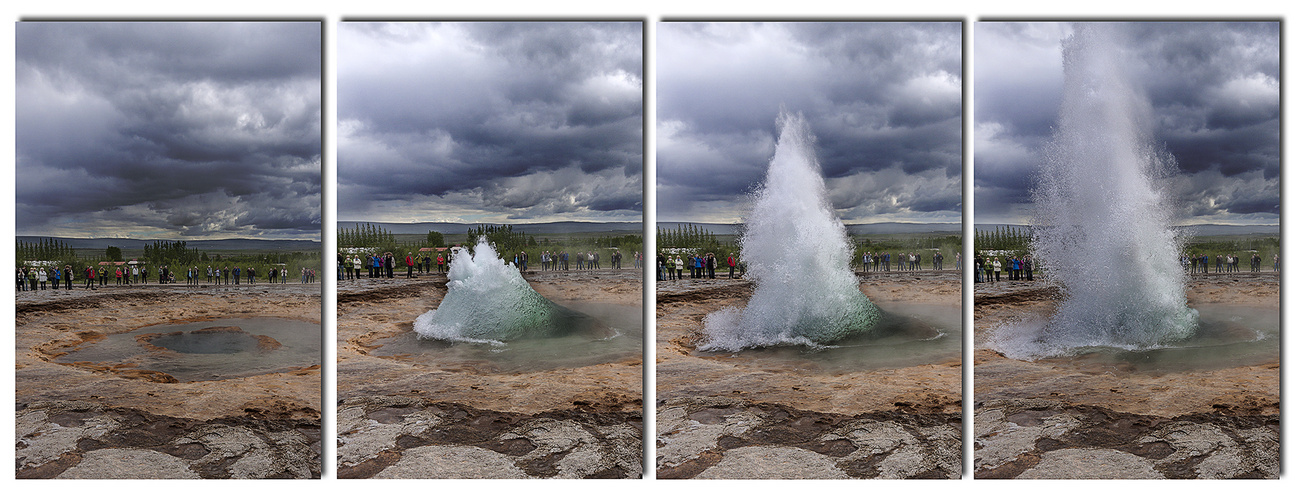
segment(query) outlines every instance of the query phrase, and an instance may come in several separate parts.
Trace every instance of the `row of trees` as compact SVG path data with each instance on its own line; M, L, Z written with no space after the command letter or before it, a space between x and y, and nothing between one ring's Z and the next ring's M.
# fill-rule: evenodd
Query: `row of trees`
M696 253L705 255L711 253L717 256L719 262L724 262L727 256L731 254L738 255L739 249L736 243L722 243L715 233L699 225L687 224L677 224L676 229L669 229L657 228L657 248L666 255L673 255L688 256Z
M376 225L367 223L363 225L357 224L353 229L339 228L337 238L339 248L384 248L396 246L395 236L390 232Z
M17 245L16 256L19 261L67 261L76 259L76 253L74 249L62 241L51 239L42 239L33 243L19 241Z
M183 241L156 241L151 244L146 244L143 253L143 260L147 262L172 262L183 265L190 265L202 261L209 260L205 254L196 249L187 248L187 243Z
M555 252L566 251L570 253L596 251L601 252L606 263L612 252L608 249L616 248L623 254L623 265L629 266L634 252L643 250L643 236L639 234L580 236L566 236L555 239L539 238L511 225L497 225L483 224L468 229L461 242L470 247L483 236L491 243L502 258L510 259L518 253L525 252L533 266L539 266L539 256L546 251ZM448 246L447 235L436 231L429 231L425 237L420 239L413 235L395 235L373 224L365 223L350 229L340 229L338 235L339 252L343 258L374 252L381 254L390 252L401 261L406 254L418 255L420 248L440 248Z
M721 246L715 234L701 226L697 226L693 224L677 224L676 229L669 229L657 228L657 243L659 248L694 248L717 247Z
M525 248L538 246L534 237L528 236L522 231L514 231L512 225L480 225L476 228L470 228L467 232L467 244L472 245L476 243L480 237L484 237L500 251L513 250L520 250Z
M1030 228L1026 228L1014 226L998 226L991 230L974 230L974 247L976 251L989 250L1006 250L1018 254L1030 253L1032 234Z

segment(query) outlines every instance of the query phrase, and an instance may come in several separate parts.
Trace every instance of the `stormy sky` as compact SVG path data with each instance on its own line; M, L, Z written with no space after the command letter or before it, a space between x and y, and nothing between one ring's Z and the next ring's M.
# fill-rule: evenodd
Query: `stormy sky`
M321 224L321 54L321 25L314 22L174 22L19 22L16 27L16 234L71 237L119 237L149 239L276 238L319 240Z
M338 30L338 217L340 221L411 222L426 221L512 223L567 221L640 221L642 216L643 85L642 24L637 22L464 22L456 23L342 23Z
M1178 224L1278 224L1280 199L1279 23L1173 23L1151 22L1124 24L1116 29L1124 54L1122 67L1133 87L1147 95L1152 108L1151 139L1175 157L1178 168L1158 181L1174 207ZM977 223L1026 223L1030 216L1032 177L1039 169L1042 151L1058 119L1063 81L1061 41L1071 33L1071 25L1050 23L977 23L974 34L975 86L974 182L975 218Z
M961 23L928 22L794 23L661 23L657 30L657 221L739 222L750 204L747 196L762 182L777 139L776 120L781 108L803 113L817 139L816 149L833 207L846 223L897 222L959 223L961 215L961 91Z

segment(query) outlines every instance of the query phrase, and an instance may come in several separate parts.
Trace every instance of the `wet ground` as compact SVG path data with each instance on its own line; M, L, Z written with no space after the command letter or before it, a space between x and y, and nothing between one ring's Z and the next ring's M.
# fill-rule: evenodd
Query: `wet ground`
M1237 356L1237 362L1200 365L1199 369L1157 369L1146 362L1121 364L1058 360L1021 361L1004 357L983 345L989 331L999 325L1048 315L1061 297L1054 285L1040 280L977 284L974 294L975 339L974 344L975 410L974 475L979 478L1093 478L1100 477L1155 478L1278 478L1279 414L1279 370L1278 356ZM1274 312L1279 308L1279 276L1273 273L1190 276L1187 294L1191 308L1244 308Z
M320 363L287 368L281 371L226 379L182 382L159 371L142 368L127 361L120 363L63 363L63 354L84 344L151 326L181 325L234 317L271 317L318 323L320 312L319 286L287 284L233 287L135 286L19 293L16 306L16 476L22 478L308 478L320 476Z
M702 320L711 311L744 304L752 289L746 280L713 279L659 282L657 297L657 478L957 478L960 474L960 361L956 342L952 355L905 364L881 363L871 368L866 359L843 371L839 362L831 370L811 359L799 364L785 359L770 364L758 357L702 353L694 348L700 339ZM935 311L959 307L959 277L955 271L909 273L881 273L861 276L861 289L875 303L902 303Z
M344 281L338 288L338 474L340 478L398 477L411 478L633 478L642 476L642 359L622 356L578 366L532 366L525 369L502 369L489 358L474 360L469 355L449 358L400 354L386 355L379 348L401 335L413 335L411 326L415 317L437 306L447 289L442 274L408 278ZM579 303L631 306L642 304L642 282L637 270L615 270L524 273L524 277L541 294L564 305Z

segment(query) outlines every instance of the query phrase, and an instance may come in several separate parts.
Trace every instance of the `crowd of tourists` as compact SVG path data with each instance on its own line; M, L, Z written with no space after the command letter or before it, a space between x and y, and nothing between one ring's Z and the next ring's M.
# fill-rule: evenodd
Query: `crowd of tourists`
M447 274L454 256L454 251L449 251L416 255L408 252L403 258L399 258L391 252L347 255L339 254L337 272L338 281L364 278L394 278L398 273L398 269L403 266L406 278L436 274ZM592 271L605 268L598 251L575 252L546 250L539 257L542 271L570 271L574 266L576 270ZM521 250L510 257L510 262L522 272L533 271L531 257ZM623 253L614 249L609 258L608 269L623 269ZM644 264L641 252L633 252L633 267L639 269Z
M1237 255L1229 254L1210 256L1205 254L1193 255L1186 254L1181 256L1180 261L1185 270L1193 274L1209 274L1213 272L1220 274L1229 274L1242 272L1240 263L1242 259ZM1260 253L1253 253L1249 258L1249 272L1262 272L1263 259ZM1272 258L1272 271L1277 273L1280 269L1280 258L1278 254L1274 254Z
M688 270L691 279L716 279L716 269L722 265L728 270L728 279L741 278L744 272L744 264L731 253L724 261L720 261L714 253L696 253L692 255L674 255L668 256L660 252L657 257L657 281L663 281L684 279L684 271Z
M178 273L166 265L158 266L151 271L149 266L137 265L121 266L89 266L78 271L69 264L61 268L57 267L30 266L17 268L17 291L29 291L64 288L71 291L74 283L84 283L84 290L110 286L132 286L149 284L151 274L155 284L178 284L182 274L186 285L255 285L259 276L263 283L287 283L289 271L285 268L271 267L264 276L253 267L226 266L188 267ZM299 270L301 283L315 283L315 270L303 267Z
M890 253L877 253L867 252L861 255L860 263L864 272L882 272L901 271L924 271L924 259L920 253L900 253L894 256ZM930 270L939 271L944 270L944 256L938 251L933 253L929 266ZM955 270L962 270L962 260L959 253L956 253L955 262Z
M1034 281L1034 264L1032 258L1029 254L1000 256L989 256L976 253L974 261L974 273L975 283L999 282L1005 277L1010 281Z

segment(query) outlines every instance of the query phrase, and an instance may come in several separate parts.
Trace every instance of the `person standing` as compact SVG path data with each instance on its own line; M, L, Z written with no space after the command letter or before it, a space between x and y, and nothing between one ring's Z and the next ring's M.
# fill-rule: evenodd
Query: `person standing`
M412 255L408 252L405 258L405 264L407 267L407 279L413 278L414 268L414 261Z
M737 261L731 252L727 258L727 265L729 272L729 279L734 279L735 268L737 267Z

